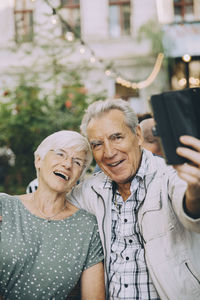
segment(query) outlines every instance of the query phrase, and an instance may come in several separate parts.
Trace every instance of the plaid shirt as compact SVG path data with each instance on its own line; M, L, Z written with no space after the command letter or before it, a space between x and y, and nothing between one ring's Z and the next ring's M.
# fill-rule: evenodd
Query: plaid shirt
M124 202L120 194L116 192L112 204L112 229L111 252L109 276L109 299L115 299L148 300L152 299L157 300L159 297L156 291L149 274L145 260L144 249L137 218L137 213L140 206L143 202L146 194L145 187L144 176L148 167L148 162L145 153L143 152L142 162L140 167L131 184L131 196ZM112 181L106 183L112 188Z

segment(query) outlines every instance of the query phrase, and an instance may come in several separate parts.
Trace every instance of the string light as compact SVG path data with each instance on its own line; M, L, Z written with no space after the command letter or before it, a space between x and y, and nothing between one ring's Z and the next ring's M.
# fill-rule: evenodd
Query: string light
M58 16L54 7L52 10L51 22L54 26L55 25L58 23Z
M142 89L147 87L152 84L153 80L154 81L158 74L161 68L164 57L164 53L159 53L156 60L154 67L151 73L148 77L148 78L142 81L138 82L133 82L125 79L115 71L108 69L105 70L105 75L108 76L112 76L118 84L119 84L128 88L137 89ZM100 59L95 56L95 54L91 48L79 37L79 33L76 32L74 28L73 28L64 20L60 14L56 12L55 8L52 7L48 0L44 1L52 8L53 12L52 18L51 20L52 24L57 24L58 20L57 18L59 17L60 21L66 25L69 30L66 34L65 36L68 41L72 41L76 38L79 38L81 42L81 46L79 50L80 54L82 54L83 55L86 51L86 46L89 51L90 51L91 55L89 59L92 64L98 60L101 64L105 63L103 59ZM185 54L183 57L187 59L192 58L188 55L188 58L187 58ZM36 0L31 0L34 1Z
M85 52L86 51L84 46L81 46L79 50L80 52L80 54L84 54Z
M90 57L90 62L93 63L95 63L96 62L96 58L93 56Z
M155 79L157 76L160 70L162 64L163 58L164 60L164 55L163 53L159 53L157 58L153 69L151 73L146 80L138 82L132 82L125 79L120 76L116 76L116 79L115 79L117 83L128 88L136 89L140 89L148 87Z
M105 72L106 76L110 76L111 74L111 70L109 69L108 68Z
M74 40L74 33L70 31L67 31L65 35L66 39L71 42L72 41Z

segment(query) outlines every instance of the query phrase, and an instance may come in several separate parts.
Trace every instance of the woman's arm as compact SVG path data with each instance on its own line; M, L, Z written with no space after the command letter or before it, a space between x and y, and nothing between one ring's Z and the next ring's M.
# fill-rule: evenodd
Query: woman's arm
M83 272L81 278L81 299L84 300L105 300L105 290L104 275L104 271L103 264L104 263L100 262L91 267L90 267L84 271Z

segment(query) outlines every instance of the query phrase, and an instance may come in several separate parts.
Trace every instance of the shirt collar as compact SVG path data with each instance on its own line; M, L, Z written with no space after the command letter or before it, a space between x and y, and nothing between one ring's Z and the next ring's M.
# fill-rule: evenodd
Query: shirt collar
M140 166L135 176L134 175L134 179L135 177L139 179L143 179L146 174L148 170L148 158L145 151L142 151L142 158Z

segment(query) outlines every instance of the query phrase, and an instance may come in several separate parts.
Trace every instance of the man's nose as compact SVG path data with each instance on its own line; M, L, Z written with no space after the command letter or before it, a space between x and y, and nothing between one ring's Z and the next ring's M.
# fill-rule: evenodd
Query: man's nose
M106 141L108 142L105 142L104 147L104 153L105 157L109 158L114 156L116 152L116 149L115 149L110 141Z

